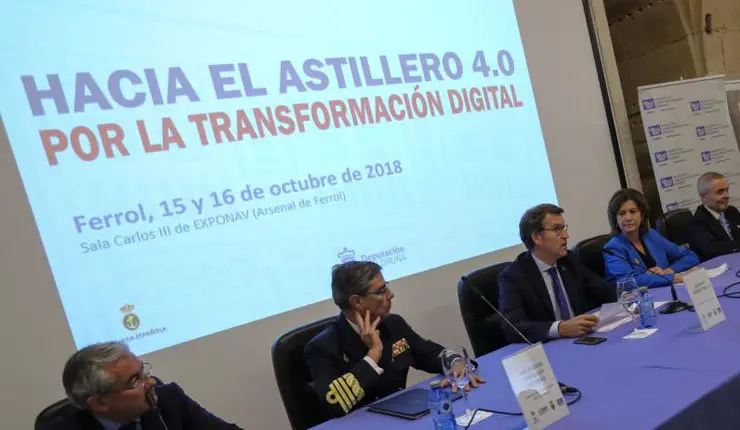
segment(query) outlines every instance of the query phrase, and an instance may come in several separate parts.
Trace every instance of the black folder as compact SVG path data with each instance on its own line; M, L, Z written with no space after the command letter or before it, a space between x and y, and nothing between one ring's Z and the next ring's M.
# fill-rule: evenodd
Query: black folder
M396 396L372 404L367 411L389 415L410 420L415 420L429 413L428 403L429 389L415 388L406 391ZM462 397L462 393L451 393L451 401L454 401Z

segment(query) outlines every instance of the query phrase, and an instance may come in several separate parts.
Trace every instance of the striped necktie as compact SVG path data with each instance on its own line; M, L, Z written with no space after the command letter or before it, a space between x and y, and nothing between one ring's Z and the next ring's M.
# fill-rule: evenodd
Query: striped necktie
M730 238L731 239L733 239L733 235L732 235L730 227L725 215L724 211L723 213L721 213L719 217L719 221L721 225Z

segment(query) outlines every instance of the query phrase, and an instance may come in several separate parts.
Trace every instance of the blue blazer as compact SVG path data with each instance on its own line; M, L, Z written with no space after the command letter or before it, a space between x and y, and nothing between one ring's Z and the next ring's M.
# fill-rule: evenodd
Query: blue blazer
M614 284L619 279L627 277L634 277L639 286L646 286L650 288L670 285L674 278L673 274L665 275L670 281L659 275L646 272L648 268L637 251L622 232L610 240L603 248L610 250L623 258L604 253L606 273L606 279ZM647 233L642 235L642 242L659 267L663 269L669 268L678 273L689 269L700 263L696 254L689 249L681 247L667 240L651 228Z

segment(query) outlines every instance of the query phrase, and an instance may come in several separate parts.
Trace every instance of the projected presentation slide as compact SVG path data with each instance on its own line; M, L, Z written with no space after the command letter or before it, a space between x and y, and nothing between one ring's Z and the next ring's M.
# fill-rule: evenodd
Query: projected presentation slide
M125 340L137 354L150 352L330 298L330 267L349 260L372 260L382 265L387 279L392 280L519 243L517 223L525 208L557 200L512 1L462 0L451 6L426 1L322 2L258 2L215 0L207 3L157 2L104 2L75 0L8 3L0 17L0 111L76 346L112 339Z

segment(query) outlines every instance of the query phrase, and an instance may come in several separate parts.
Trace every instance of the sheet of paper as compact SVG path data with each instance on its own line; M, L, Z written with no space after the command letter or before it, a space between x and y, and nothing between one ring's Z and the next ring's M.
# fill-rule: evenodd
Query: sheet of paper
M723 263L723 264L717 267L710 269L706 269L707 276L711 279L716 277L727 271L729 267L727 263Z
M624 324L628 323L633 319L628 315L621 318L614 320L607 324L599 324L596 330L597 333L605 333L610 332Z
M470 417L465 415L457 417L456 420L457 425L461 427L467 427L468 425L472 425L484 420L488 418L494 414L490 412L480 411L480 410L475 413L474 419L470 423Z
M634 331L627 335L622 338L624 339L643 339L651 335L657 331L659 329L655 328L650 328L648 329L635 329Z
M597 333L606 333L610 332L624 324L629 323L632 319L623 308L616 303L609 303L602 306L601 310L593 314L600 318L599 324L596 330ZM604 312L604 306L617 304L619 312L615 314L616 316L606 320L601 319L602 314L607 315L613 311ZM669 301L658 301L654 303L654 308L658 309ZM639 316L635 317L639 319Z

